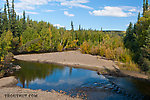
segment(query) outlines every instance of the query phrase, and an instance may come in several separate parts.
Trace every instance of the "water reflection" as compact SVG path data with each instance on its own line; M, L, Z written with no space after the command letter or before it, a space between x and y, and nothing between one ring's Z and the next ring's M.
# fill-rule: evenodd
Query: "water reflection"
M15 73L15 74L19 80L23 87L28 87L30 82L31 82L38 79L39 80L45 79L47 77L45 76L52 75L56 70L60 69L58 70L62 70L65 68L62 66L60 66L52 64L48 64L36 63L29 62L19 61L14 62L22 67L20 71Z
M20 71L15 73L16 77L17 77L19 82L17 85L25 88L36 89L49 90L53 89L57 91L60 90L64 91L73 96L77 94L86 94L86 95L82 97L85 97L90 100L117 100L115 99L124 100L135 100L138 98L139 100L144 99L142 98L147 99L148 98L144 96L147 95L149 100L150 92L150 87L149 82L147 82L135 79L130 78L126 78L109 76L106 75L104 76L94 71L87 70L81 69L77 69L72 67L68 67L60 66L52 64L47 64L28 62L20 61L16 61L15 63L20 65L22 68Z

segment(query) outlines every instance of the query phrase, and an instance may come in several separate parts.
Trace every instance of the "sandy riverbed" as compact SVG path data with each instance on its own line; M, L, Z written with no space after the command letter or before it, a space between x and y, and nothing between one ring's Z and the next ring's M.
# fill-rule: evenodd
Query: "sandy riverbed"
M115 70L114 66L115 67L118 68L118 67L114 62L110 60L100 59L102 57L98 56L94 56L87 54L83 54L79 52L81 51L67 51L65 52L59 52L51 53L35 54L19 55L15 56L14 58L19 60L28 61L32 61L46 63L53 63L66 65L76 67L92 69L102 69L106 68L110 70Z
M74 67L83 68L92 70L99 71L106 69L110 71L121 73L122 73L126 76L130 76L132 77L144 79L148 79L148 76L136 72L122 71L118 72L119 68L118 67L115 63L114 61L103 59L99 56L95 56L87 54L83 54L78 51L67 51L65 52L46 53L40 54L34 54L18 55L14 57L16 59L25 61L29 61L45 63L53 63L66 65ZM17 80L16 81L15 77L6 77L8 78L4 78L0 79L0 98L2 98L2 100L9 99L15 100L19 99L24 100L30 99L35 100L79 100L79 98L72 98L64 94L59 93L54 91L53 92L49 92L38 90L34 90L17 87L13 84L16 84ZM28 95L24 97L15 98L17 97L4 97L8 95L9 94L24 94ZM37 95L39 97L28 97L33 94Z
M60 64L64 65L69 66L80 68L83 68L91 70L98 71L100 72L104 70L108 72L108 70L112 74L114 73L119 75L120 76L130 76L135 78L148 79L148 76L137 72L130 71L126 71L119 70L120 69L119 68L114 61L110 60L104 59L103 58L99 56L95 56L88 54L83 54L79 51L66 51L64 52L47 53L37 54L33 54L17 55L13 57L16 59L26 61L38 62L45 63L51 63ZM120 71L118 73L118 70Z

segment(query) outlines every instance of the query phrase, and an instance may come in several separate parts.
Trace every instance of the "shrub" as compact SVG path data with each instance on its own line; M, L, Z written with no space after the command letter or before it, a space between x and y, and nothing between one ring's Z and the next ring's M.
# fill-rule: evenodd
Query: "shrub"
M5 72L6 71L2 70L0 72L0 78L4 76Z
M115 59L115 55L114 51L109 48L107 48L106 51L105 55L107 59L111 59L111 60Z
M90 49L90 54L97 55L98 55L100 51L99 46L92 46L91 51Z
M105 56L105 52L106 48L103 44L101 47L100 45L99 52L100 57L101 56Z
M138 64L135 64L135 63L131 61L127 63L119 63L118 61L117 65L118 65L120 69L124 70L135 71L140 71Z
M86 41L84 42L83 43L80 47L81 52L85 54L89 54L90 52L90 44Z
M63 50L63 46L60 44L62 43L58 44L57 49L57 51L61 52Z
M72 41L69 43L67 44L69 45L66 45L65 49L66 47L66 49L71 48L77 48L78 47L77 42L78 44L78 40L74 40Z

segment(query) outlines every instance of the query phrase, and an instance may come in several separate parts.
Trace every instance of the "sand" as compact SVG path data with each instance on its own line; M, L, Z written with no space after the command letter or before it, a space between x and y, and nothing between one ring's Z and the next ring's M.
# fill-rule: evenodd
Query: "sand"
M109 60L104 58L100 56L96 56L88 54L83 54L79 51L75 50L77 51L69 51L59 52L47 53L37 54L33 54L17 55L13 57L16 59L26 61L37 62L44 63L48 63L59 64L71 67L80 68L82 68L96 71L100 72L107 71L106 74L110 73L109 74L111 75L124 76L136 78L145 79L149 80L149 77L147 75L139 73L139 72L128 71L120 70L118 66L116 65L116 61Z
M63 52L47 53L38 54L34 54L18 55L14 56L14 58L19 60L36 62L47 63L53 63L70 66L73 67L83 68L92 70L99 71L106 69L110 71L118 73L122 73L124 76L128 76L136 78L147 79L148 79L148 76L135 72L124 71L120 71L118 66L114 63L116 62L110 60L104 59L103 58L99 56L95 56L87 54L83 54L78 51L67 51ZM61 93L55 92L57 91L50 92L38 90L24 89L26 88L16 87L15 85L17 81L15 77L8 77L0 79L0 100L40 100L80 100L80 98L73 98Z
M73 98L69 96L62 93L59 93L53 90L50 92L39 90L35 90L27 89L19 87L16 86L17 81L15 77L13 76L9 77L1 78L0 81L0 100L80 100L82 99L75 97L77 98Z
M28 61L47 63L53 63L66 65L76 67L92 69L104 69L106 68L110 70L115 70L115 68L118 68L119 69L117 65L112 61L111 60L101 59L103 57L98 56L94 56L89 54L83 54L79 52L81 51L65 51L67 52L62 52L48 53L38 54L34 54L20 55L14 56L14 58L19 60Z

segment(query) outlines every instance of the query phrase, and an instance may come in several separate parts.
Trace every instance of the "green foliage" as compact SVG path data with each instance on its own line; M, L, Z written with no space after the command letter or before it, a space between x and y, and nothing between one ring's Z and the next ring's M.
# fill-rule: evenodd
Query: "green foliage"
M130 24L128 28L127 27L126 36L124 38L124 43L127 48L132 52L132 58L136 64L137 63L139 65L141 70L145 71L149 71L150 69L150 11L148 10L146 11L144 11L144 13L143 17L139 17L137 23L135 24L136 28L135 27L133 28L131 24L130 22Z
M147 11L148 9L148 5L149 7L148 0L146 0L146 6L145 7Z
M6 55L8 55L6 54L12 50L11 44L12 45L13 36L11 32L9 31L6 32L6 31L1 35L0 42L0 58L1 56L0 60L3 61L5 56Z
M71 21L71 30L74 31L73 21Z
M125 39L121 38L125 35L124 32L114 32L110 31L104 32L102 30L100 31L88 29L88 30L81 29L81 25L79 25L79 30L74 30L74 26L72 20L71 23L71 30L67 30L64 28L59 28L55 27L51 24L43 21L34 21L28 17L27 18L24 10L23 14L23 18L20 18L20 17L16 15L14 4L14 0L12 0L12 7L9 7L9 0L7 0L7 6L5 3L4 7L4 11L0 11L0 60L4 60L5 56L10 52L17 53L48 52L53 51L60 51L72 49L80 49L82 53L97 55L99 55L107 58L108 59L117 60L126 63L130 65L134 65L133 60L132 62L133 57L137 54L131 53L136 51L136 49L140 51L137 52L141 52L142 56L146 60L143 62L147 62L147 58L148 60L150 56L146 54L150 52L149 49L149 37L148 33L150 32L150 28L148 27L141 28L142 27L146 25L149 25L149 15L145 14L144 15L141 19L139 15L139 19L138 24L135 24L133 28L132 22L128 28L126 34ZM146 64L142 66L147 66L147 63L145 63ZM140 48L142 51L138 49L136 48ZM132 52L131 52L127 49L130 49ZM142 41L145 40L147 41Z
M30 27L26 27L28 28L22 33L22 38L23 44L25 44L29 41L33 40L39 37L39 35L36 30Z
M2 70L0 72L0 78L4 76L5 72L6 71Z
M63 46L60 44L62 43L58 44L57 51L61 52L63 50Z
M82 43L84 44L80 46L80 49L82 53L86 54L90 53L90 48L91 50L90 44L91 43L86 41Z

